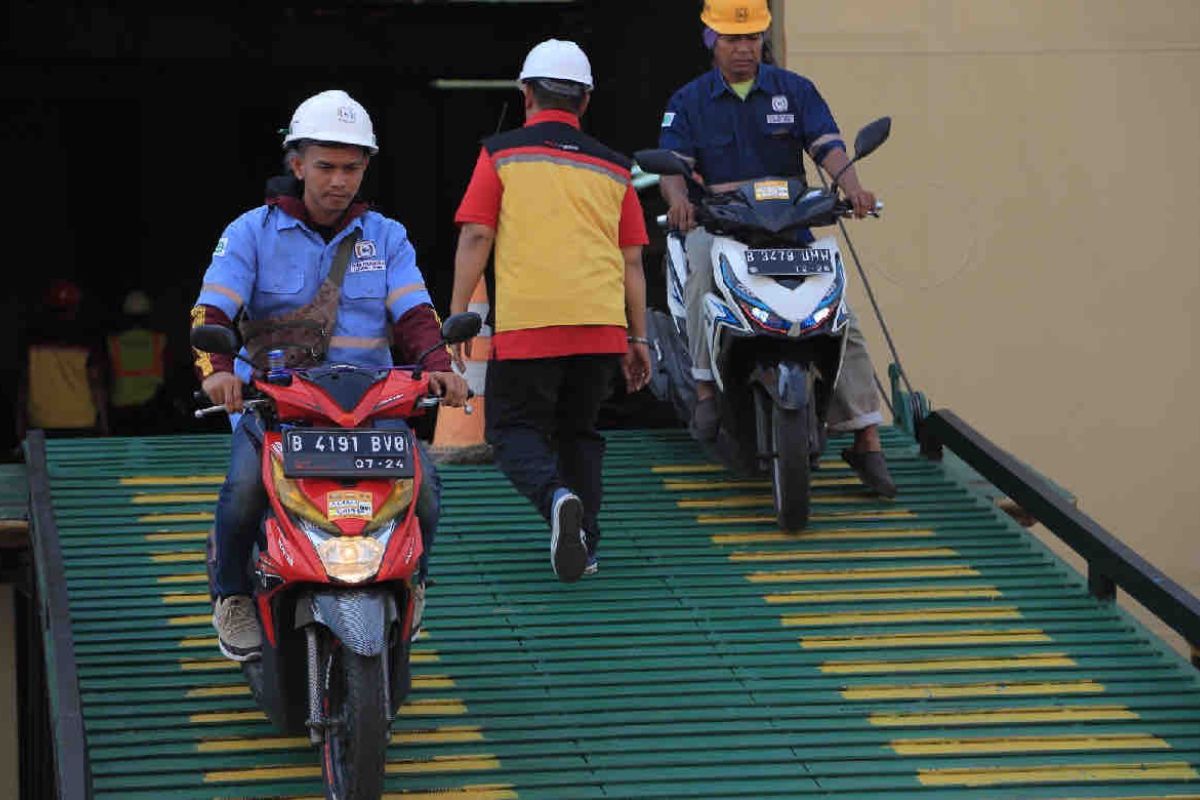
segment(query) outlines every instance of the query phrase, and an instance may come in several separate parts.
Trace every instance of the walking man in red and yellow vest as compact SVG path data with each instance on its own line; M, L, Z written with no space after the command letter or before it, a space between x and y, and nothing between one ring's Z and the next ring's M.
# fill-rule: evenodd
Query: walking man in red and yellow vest
M111 369L111 421L115 433L123 435L141 435L162 430L166 421L167 411L161 401L165 374L166 335L161 332L153 330L148 325L151 306L150 298L140 289L128 293L124 300L123 312L128 320L128 326L125 330L107 337L107 347Z
M455 221L461 224L450 313L465 311L495 246L495 327L485 381L485 432L499 467L551 524L551 563L560 581L570 582L595 571L602 487L601 464L605 443L596 428L599 411L621 371L631 392L648 382L650 362L645 329L645 283L640 251L648 241L641 205L631 182L631 161L580 131L580 118L587 106L593 85L589 59L575 43L549 39L529 52L520 75L526 112L526 126L486 139Z

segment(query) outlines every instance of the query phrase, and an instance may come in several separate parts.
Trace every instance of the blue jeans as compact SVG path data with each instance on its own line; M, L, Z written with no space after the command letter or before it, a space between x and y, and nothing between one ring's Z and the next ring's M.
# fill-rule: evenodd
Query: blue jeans
M252 594L250 561L254 545L260 538L263 517L268 507L268 498L261 480L261 444L263 435L257 416L243 413L232 435L229 470L219 495L215 516L213 590L218 597ZM417 498L416 513L422 533L423 551L417 571L418 580L425 580L440 511L441 480L422 443L414 438L422 470L423 479ZM379 420L376 427L394 427L399 421Z

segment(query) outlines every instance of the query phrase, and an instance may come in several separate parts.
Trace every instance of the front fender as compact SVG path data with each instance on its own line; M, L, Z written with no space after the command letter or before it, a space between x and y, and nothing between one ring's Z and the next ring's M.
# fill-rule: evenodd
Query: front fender
M810 401L807 385L807 368L798 364L787 362L783 362L769 367L759 366L751 372L750 381L761 388L779 408L790 411L798 411L807 407Z
M314 592L310 597L310 609L312 620L326 627L350 650L362 656L376 656L383 652L388 643L388 632L397 615L394 600L389 591L381 589L370 589Z

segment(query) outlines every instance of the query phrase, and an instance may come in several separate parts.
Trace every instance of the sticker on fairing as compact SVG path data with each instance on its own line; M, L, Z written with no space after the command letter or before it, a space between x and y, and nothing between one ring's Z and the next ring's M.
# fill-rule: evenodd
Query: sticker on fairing
M330 520L343 519L359 519L368 520L372 519L373 505L371 493L356 491L337 491L328 493L327 502L327 515Z
M790 196L787 181L777 180L771 181L759 181L754 183L755 201L776 200L789 200Z
M214 249L213 254L214 257L220 257L225 255L228 244L228 237L221 237L218 241Z
M676 113L674 112L666 112L663 117L662 123L661 127L668 128L672 126Z

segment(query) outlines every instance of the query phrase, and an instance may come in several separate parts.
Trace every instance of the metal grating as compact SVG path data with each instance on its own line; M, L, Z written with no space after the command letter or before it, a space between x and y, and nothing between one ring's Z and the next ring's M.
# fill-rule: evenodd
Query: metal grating
M867 497L841 461L826 461L817 475L812 529L798 537L780 535L772 523L768 484L734 478L703 461L697 448L679 431L610 432L600 574L566 587L552 577L545 526L492 467L443 467L445 508L434 559L425 637L415 651L414 692L394 726L388 785L393 797L528 798L776 797L899 798L1200 798L1200 681L1192 668L1119 609L1090 598L1082 579L990 503L889 430L884 439L902 495L892 503ZM98 798L318 797L320 767L305 740L280 738L255 708L236 668L215 650L203 572L203 541L225 464L225 436L49 441L54 512L63 546L93 783Z

